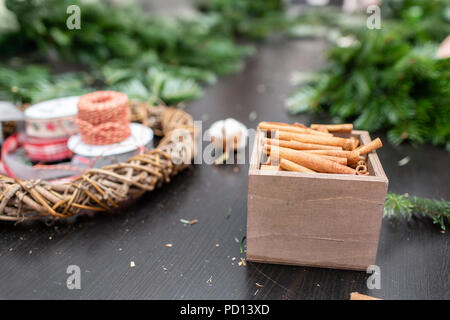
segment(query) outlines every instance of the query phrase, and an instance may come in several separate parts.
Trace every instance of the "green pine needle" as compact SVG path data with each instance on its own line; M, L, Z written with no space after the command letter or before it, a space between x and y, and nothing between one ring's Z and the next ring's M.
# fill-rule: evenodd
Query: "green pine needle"
M240 243L240 253L244 253L245 249L244 246L244 242L245 242L247 238L245 235L241 238Z
M415 213L431 219L435 224L439 224L442 230L446 230L446 225L450 224L450 202L448 201L414 197L416 196L410 197L393 193L388 193L385 204L384 211L384 217L391 218L402 218L411 219Z

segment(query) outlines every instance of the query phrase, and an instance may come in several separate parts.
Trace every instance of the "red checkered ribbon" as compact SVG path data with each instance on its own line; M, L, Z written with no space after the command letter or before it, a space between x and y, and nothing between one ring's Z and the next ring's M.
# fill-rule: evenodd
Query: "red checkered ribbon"
M49 180L51 182L67 182L71 181L81 174L84 170L84 169L65 164L61 165L50 165L38 164L32 167L30 167L24 164L19 160L11 156L18 148L22 147L24 142L28 138L24 138L22 135L14 134L6 139L1 149L0 174L5 174L10 177L15 178L19 177L23 179L32 179L41 178ZM48 174L50 171L58 171L57 175ZM67 172L67 176L63 178L55 178L63 175L64 172ZM68 158L65 154L60 156L64 158ZM42 140L41 138L36 140Z
M23 141L23 146L27 157L34 161L50 162L63 160L72 157L72 152L68 149L67 144L68 138L49 139L26 137Z

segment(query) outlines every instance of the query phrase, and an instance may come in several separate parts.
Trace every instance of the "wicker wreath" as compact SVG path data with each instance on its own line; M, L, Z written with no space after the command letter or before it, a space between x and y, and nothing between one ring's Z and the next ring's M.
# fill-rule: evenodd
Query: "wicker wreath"
M153 128L156 133L160 133L164 135L157 147L150 151L133 156L126 162L105 166L99 169L89 169L71 183L59 184L52 184L46 181L36 180L25 181L0 175L0 220L18 222L35 219L45 218L53 220L71 217L86 212L108 211L117 208L125 202L139 197L147 191L151 191L158 187L189 165L194 157L195 133L193 119L189 114L182 110L163 106L155 107L140 103L132 102L131 107L132 121L138 121Z

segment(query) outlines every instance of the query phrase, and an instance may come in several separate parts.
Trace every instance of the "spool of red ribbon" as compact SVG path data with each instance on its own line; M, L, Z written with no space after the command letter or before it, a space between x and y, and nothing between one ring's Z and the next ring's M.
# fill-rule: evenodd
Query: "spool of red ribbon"
M117 143L127 139L130 135L130 113L128 105L128 97L123 93L112 91L99 91L87 94L81 97L78 103L78 113L76 121L84 143L92 145L107 145Z

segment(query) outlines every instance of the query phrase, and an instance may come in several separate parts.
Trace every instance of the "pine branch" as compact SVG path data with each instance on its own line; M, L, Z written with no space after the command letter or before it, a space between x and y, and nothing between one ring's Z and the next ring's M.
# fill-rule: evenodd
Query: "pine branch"
M284 30L290 24L290 20L285 17L283 9L283 1L277 0L197 0L196 5L201 11L219 15L223 23L222 27L239 36L252 39L260 40L265 38L276 30Z
M0 3L0 18L4 10L16 23L16 28L4 28L0 22L0 47L1 69L6 71L5 75L0 74L0 97L20 103L36 102L41 99L60 95L66 87L69 94L76 87L74 83L51 75L50 68L45 65L40 67L44 72L34 74L33 81L28 81L22 72L28 61L16 59L31 51L33 60L45 62L55 60L90 67L89 74L97 88L125 88L141 98L146 93L145 100L172 104L197 98L202 95L201 85L214 83L217 75L227 74L241 70L243 66L243 59L255 51L252 46L238 44L234 33L262 38L277 27L277 22L283 21L282 0L259 1L245 0L214 0L203 8L204 12L192 18L161 18L148 13L142 13L138 8L125 5L111 5L103 1L62 0L30 1L6 0ZM82 30L78 32L66 28L66 10L69 5L78 5L82 12ZM29 89L37 82L41 83L42 94ZM5 79L12 74L14 79Z
M439 224L442 230L446 230L446 224L450 224L450 202L448 201L416 197L410 197L393 193L388 193L385 204L384 213L384 217L391 218L402 218L411 219L414 214L419 214L432 220L434 224Z
M308 12L297 20L301 23L310 23L324 27L324 24L339 29L339 36L328 37L333 43L328 54L328 66L320 72L327 79L326 83L312 79L296 90L286 102L289 112L295 113L308 111L313 112L326 111L338 122L353 122L356 128L372 131L386 130L391 143L397 145L407 140L417 144L428 142L445 146L450 152L450 79L449 75L450 59L436 59L434 55L440 42L444 39L450 27L450 18L442 13L450 11L450 3L446 0L429 1L423 0L399 0L395 1L383 1L383 28L379 30L370 30L360 23L359 28L345 20L357 21L354 16L344 16L341 12L332 17L329 7L324 10L315 9L312 14ZM333 34L330 28L326 34Z

